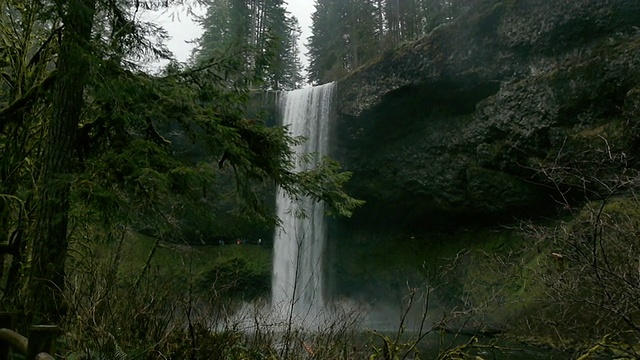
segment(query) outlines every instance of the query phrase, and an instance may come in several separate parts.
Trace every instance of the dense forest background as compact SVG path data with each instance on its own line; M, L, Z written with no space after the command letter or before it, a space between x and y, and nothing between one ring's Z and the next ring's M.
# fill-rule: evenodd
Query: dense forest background
M307 55L309 63L306 82L317 85L337 80L403 43L418 39L440 25L452 21L471 8L475 2L468 0L316 0L312 19L312 35L307 39L301 39L308 47ZM246 66L264 72L266 81L261 85L261 89L288 90L300 87L303 82L299 49L297 45L301 33L296 18L286 11L283 0L212 0L207 6L207 14L198 21L205 32L196 42L197 46L193 52L191 62L196 63L221 54L229 54L250 46L257 51L244 60Z
M252 1L224 0L214 0L207 3L207 14L198 21L203 29L203 34L197 41L191 59L191 63L198 64L214 58L222 58L242 54L238 59L248 72L252 72L263 81L254 88L277 90L291 90L302 86L301 65L297 43L300 35L297 19L286 12L284 0L256 0ZM245 51L252 48L250 54Z
M308 40L309 56L308 83L320 84L337 80L403 43L411 41L425 35L438 26L454 20L474 5L475 1L470 0L317 0L313 16L312 35Z

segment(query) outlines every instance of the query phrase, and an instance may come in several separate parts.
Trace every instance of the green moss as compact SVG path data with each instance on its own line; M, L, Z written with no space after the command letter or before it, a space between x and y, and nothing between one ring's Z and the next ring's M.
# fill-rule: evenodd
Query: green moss
M468 284L478 284L476 280L491 282L494 280L486 278L488 272L484 271L486 263L481 260L487 253L498 254L507 254L520 247L523 240L513 230L493 229L430 234L425 236L406 234L399 234L387 236L379 234L359 234L338 244L333 263L339 287L344 292L353 291L354 288L362 290L359 284L370 283L371 291L388 289L397 285L418 284L427 281L438 281L442 283L437 294L440 298L459 299L470 289ZM448 268L452 268L447 275L443 277L442 273Z
M151 278L156 279L172 284L176 293L183 293L190 284L200 284L203 289L207 277L216 272L224 273L226 280L233 273L225 270L237 268L235 280L250 287L257 284L256 291L264 293L271 277L271 251L269 247L253 245L197 246L167 244L160 242L157 247L151 259L147 274ZM135 281L141 273L156 243L154 238L137 233L133 233L126 238L122 248L120 261L118 267L119 277L125 281ZM90 266L109 266L117 250L117 244L94 244L87 246L74 242L72 249L71 269ZM93 265L82 263L85 259L102 263ZM245 287L240 290L253 297L256 293L248 294ZM237 266L229 266L235 262Z
M610 226L617 227L623 224L630 230L635 226L640 225L640 202L634 196L617 196L608 199L603 204L603 201L592 201L584 205L574 217L566 222L565 226L568 233L582 233L586 231L592 231L594 219L598 216L600 226Z
M536 187L516 177L503 172L495 171L479 167L469 167L466 172L467 182L467 190L471 198L477 203L484 207L484 211L497 212L505 211L515 207L516 208L521 204L535 204L540 197L540 194Z
M269 293L271 273L268 269L264 269L254 264L245 257L240 256L238 257L218 259L211 267L198 278L197 285L198 290L211 295L227 297L246 300L250 300Z
M626 130L628 125L626 120L622 119L613 119L604 124L585 129L577 133L574 137L577 139L594 141L596 138L614 140L623 139L627 134Z
M494 32L499 24L500 20L504 13L506 8L504 1L496 1L494 2L488 1L483 4L485 8L480 8L472 14L470 16L467 21L467 28L477 29L478 34L487 35Z
M628 197L618 197L611 199L604 205L603 209L603 213L607 214L611 216L615 215L619 215L626 216L632 219L640 219L640 204L635 197L630 196Z

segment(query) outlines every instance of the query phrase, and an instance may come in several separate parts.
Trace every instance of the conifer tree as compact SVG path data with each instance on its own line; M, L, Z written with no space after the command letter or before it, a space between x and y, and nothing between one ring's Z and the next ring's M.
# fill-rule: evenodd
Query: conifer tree
M234 30L232 27L232 15L231 0L217 0L209 3L205 16L198 20L204 32L198 40L198 45L192 54L191 61L195 63L202 63L211 58L219 57L226 52L230 51L234 42Z
M316 0L315 11L312 16L313 24L311 36L308 40L309 55L308 81L313 84L323 83L339 79L379 55L383 51L394 48L404 41L411 41L423 36L440 24L456 19L460 13L469 9L474 0Z
M344 45L344 38L345 32L343 19L345 15L344 2L333 0L317 0L315 4L315 10L312 16L312 34L308 41L308 49L309 65L308 72L309 82L313 84L319 84L332 81L346 74L344 60L346 49Z
M206 14L200 21L204 31L202 36L198 40L190 61L194 64L203 64L222 53L227 53L231 50L243 59L246 65L246 72L255 74L258 81L262 81L262 84L254 83L253 85L268 89L293 89L299 87L301 82L301 67L298 55L297 41L299 36L299 30L296 19L288 13L282 0L215 0L210 3Z
M369 0L360 1L352 0L343 1L333 0L317 0L312 18L312 36L308 39L308 43L310 63L308 71L310 83L318 84L336 80L357 68L377 55L379 42L376 27L376 9L373 2Z

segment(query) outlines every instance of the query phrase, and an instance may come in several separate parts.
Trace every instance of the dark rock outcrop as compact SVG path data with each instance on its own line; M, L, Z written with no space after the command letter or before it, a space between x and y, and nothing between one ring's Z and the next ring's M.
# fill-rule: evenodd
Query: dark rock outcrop
M350 190L355 196L369 201L354 219L381 226L394 225L408 230L441 227L457 227L461 224L505 222L515 217L547 214L562 201L580 200L587 193L594 197L601 193L603 184L587 181L599 171L618 171L610 166L595 170L592 163L601 149L626 156L619 166L634 166L640 102L640 2L627 0L587 0L555 1L539 0L497 1L482 1L465 16L452 23L438 27L426 37L388 53L340 82L335 151L335 155L354 175ZM549 174L554 167L570 167L572 176Z

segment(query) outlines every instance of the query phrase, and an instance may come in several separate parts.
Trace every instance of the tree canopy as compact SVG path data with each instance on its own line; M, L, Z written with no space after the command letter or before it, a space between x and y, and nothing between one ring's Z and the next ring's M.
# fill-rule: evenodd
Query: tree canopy
M313 16L312 34L308 39L308 54L310 61L308 72L308 83L319 84L336 80L374 59L385 51L394 48L403 42L414 40L428 33L437 26L457 18L461 12L469 8L475 2L471 0L316 0Z
M291 90L302 86L301 66L297 44L300 32L297 19L288 13L283 0L213 0L208 5L206 15L198 20L203 29L203 34L197 41L191 60L193 64L202 64L213 58L218 58L222 54L237 53L244 62L244 72L255 76L253 86L265 89L282 90Z

